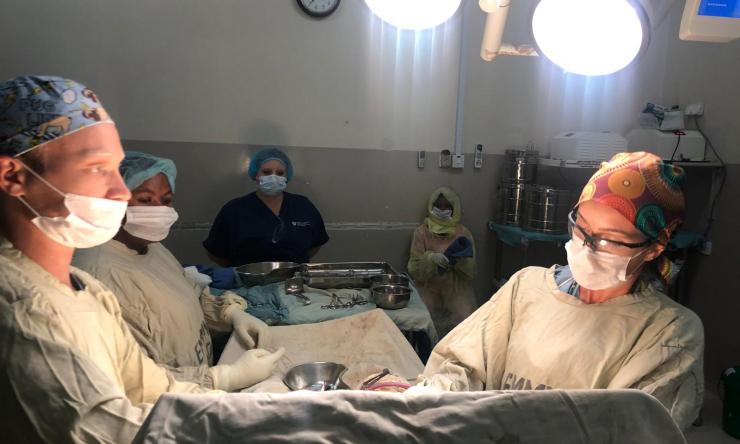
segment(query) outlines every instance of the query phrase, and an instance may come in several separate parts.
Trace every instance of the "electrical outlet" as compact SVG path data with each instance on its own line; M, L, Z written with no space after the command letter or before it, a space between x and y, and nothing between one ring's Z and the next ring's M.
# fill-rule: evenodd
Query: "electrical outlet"
M460 169L464 168L464 155L462 154L454 154L452 157L452 168L456 169Z
M417 154L417 165L419 169L423 169L425 165L426 155L426 151L422 150L419 150Z
M452 156L450 150L446 149L445 149L440 152L439 161L439 167L442 168L449 168L453 165L451 165L452 161Z
M704 112L704 104L702 103L694 103L686 106L684 113L687 116L702 116Z
M475 149L474 160L474 169L478 169L482 168L483 160L483 147L481 144L477 144Z

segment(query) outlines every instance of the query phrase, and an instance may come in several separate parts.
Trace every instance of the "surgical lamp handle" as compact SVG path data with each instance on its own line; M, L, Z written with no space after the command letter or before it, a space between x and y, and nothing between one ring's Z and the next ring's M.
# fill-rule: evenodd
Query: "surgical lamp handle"
M480 55L483 60L488 61L492 61L499 53L502 44L502 40L509 9L510 1L506 0L480 0L479 5L482 10L487 13L487 15Z

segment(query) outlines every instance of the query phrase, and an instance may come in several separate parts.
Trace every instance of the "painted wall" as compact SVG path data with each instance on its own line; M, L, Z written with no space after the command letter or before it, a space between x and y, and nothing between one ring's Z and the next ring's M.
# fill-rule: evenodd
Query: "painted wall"
M613 75L589 78L567 74L543 58L501 57L490 63L480 60L479 52L485 17L478 11L477 2L467 2L465 12L465 58L468 62L464 105L464 147L471 152L476 143L483 143L489 152L501 152L508 147L533 142L546 153L549 138L562 131L581 130L599 131L603 130L618 131L624 134L635 126L636 116L647 101L668 105L686 105L695 102L705 102L707 127L713 135L715 143L727 162L740 163L740 90L737 79L740 72L740 41L727 44L686 42L678 40L678 31L684 2L676 1L667 11L667 16L654 28L648 50L631 66ZM512 4L504 39L506 43L532 43L527 19L536 0L521 0Z
M431 31L398 33L371 14L362 0L346 0L332 17L318 22L304 15L293 0L227 0L212 2L193 0L59 0L4 0L0 9L0 35L4 43L0 79L23 73L54 73L82 81L98 92L115 118L125 139L168 141L271 144L278 145L392 149L449 148L453 142L459 47L459 18Z
M705 373L708 391L716 391L718 378L726 368L740 365L740 345L736 331L740 309L740 263L737 258L740 245L740 233L737 228L737 219L740 212L740 165L734 164L728 168L728 178L723 194L718 202L713 227L709 237L713 243L712 255L693 254L691 258L689 278L688 306L700 316L704 325L706 341L705 360Z
M163 0L124 2L109 0L5 0L1 6L0 23L5 63L0 64L0 76L52 72L81 80L97 90L116 119L124 138L139 140L257 144L293 146L436 151L453 146L461 40L463 61L463 148L469 153L480 142L490 154L532 141L545 152L551 135L572 129L628 131L645 100L684 105L695 100L706 102L707 128L714 130L717 146L736 147L740 142L740 96L735 80L740 64L740 42L725 45L683 42L676 39L683 2L675 2L666 19L655 28L650 47L637 63L615 75L590 79L566 74L542 58L502 57L489 64L478 57L484 18L475 1L468 0L448 24L424 32L398 31L373 16L361 0L346 0L332 17L318 22L303 15L292 0L227 0L213 4L190 0ZM519 0L513 4L505 36L507 42L531 43L527 19L535 0ZM740 149L727 148L726 161L740 162Z

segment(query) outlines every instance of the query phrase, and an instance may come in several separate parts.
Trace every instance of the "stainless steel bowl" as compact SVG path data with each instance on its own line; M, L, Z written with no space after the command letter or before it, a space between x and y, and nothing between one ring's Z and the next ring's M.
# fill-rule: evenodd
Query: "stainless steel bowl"
M371 282L371 289L377 286L386 285L398 285L406 287L409 287L410 283L408 278L406 276L395 274L381 274L383 275L374 276L370 278Z
M296 272L300 271L301 264L291 262L259 262L238 266L235 270L243 285L248 287L268 284L285 281L287 279L293 277Z
M399 309L407 307L411 293L410 287L398 285L382 285L371 288L371 290L374 301L377 306L384 309Z
M331 362L313 362L299 365L289 370L282 381L293 391L302 390L322 391L342 389L350 389L341 379L342 375L349 369L342 364Z

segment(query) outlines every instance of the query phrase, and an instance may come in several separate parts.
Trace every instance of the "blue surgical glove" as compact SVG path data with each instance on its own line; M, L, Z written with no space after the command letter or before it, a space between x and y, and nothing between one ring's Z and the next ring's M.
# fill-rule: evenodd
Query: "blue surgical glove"
M212 282L210 286L214 288L226 290L236 288L238 285L236 279L236 275L234 267L212 267L205 265L196 265L199 272L207 275L212 278Z
M453 242L446 250L444 254L449 258L455 257L460 258L469 257L473 257L473 245L471 241L466 237L459 237L453 241Z

